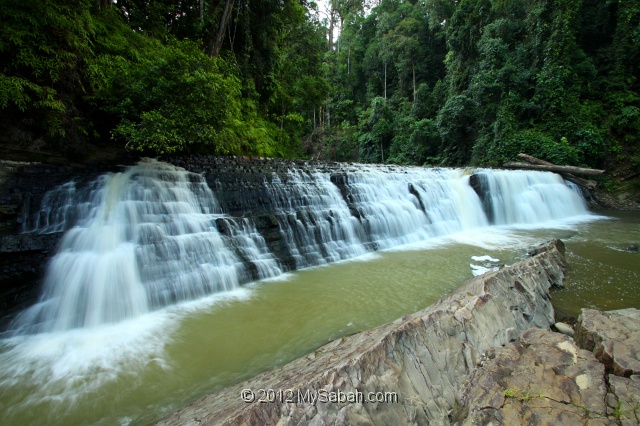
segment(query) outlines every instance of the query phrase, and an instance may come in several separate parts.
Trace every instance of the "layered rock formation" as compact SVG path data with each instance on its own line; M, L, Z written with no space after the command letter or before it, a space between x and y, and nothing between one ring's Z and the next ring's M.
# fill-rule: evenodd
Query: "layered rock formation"
M37 284L43 273L48 260L54 253L62 233L46 234L32 234L23 232L33 226L31 212L36 211L47 191L72 180L86 182L94 179L110 169L106 166L58 165L39 164L2 160L0 164L0 328L10 314L34 302L41 289Z
M640 374L640 311L636 309L631 309L603 312L591 309L583 309L577 323L575 339L580 347L593 352L600 362L606 366L607 370L618 376L627 377Z
M425 309L374 329L334 341L287 365L203 398L157 423L162 425L213 424L432 424L450 424L457 395L461 386L492 349L516 341L522 331L532 327L548 328L555 321L548 290L563 283L564 245L556 240L535 256L499 271L477 277L465 283L454 293ZM240 397L255 396L254 402L246 402ZM385 394L388 402L378 402Z
M576 343L586 350L592 351L594 355L605 367L607 374L605 378L609 387L606 401L608 416L618 421L624 425L640 425L640 309L627 309L604 312L584 308L578 320L576 331Z
M188 199L188 208L198 214L212 214L210 229L242 266L229 285L207 280L216 288L242 284L291 270L348 259L376 250L415 242L492 224L493 215L482 213L482 209L496 213L496 224L533 223L585 213L582 198L550 174L527 175L523 172L481 171L490 178L491 201L483 191L484 205L467 184L468 174L460 170L430 169L383 165L368 165L228 157L189 156L166 159L161 163L148 159L118 175L102 175L107 172L124 171L117 165L98 167L0 163L0 305L1 323L17 310L35 302L46 266L59 243L62 232L78 225L87 228L101 208L129 209L132 203L109 204L119 197L140 196L127 201L140 204L136 215L150 207L144 203L154 202L153 214L134 223L123 219L122 225L128 227L127 235L136 235L136 246L155 247L157 262L167 256L175 233L196 234L190 227L154 232L156 216L180 217L176 205L159 200L159 191L173 200L170 194L180 193ZM519 193L544 194L544 208L520 202ZM177 294L200 294L200 292L172 292L166 303L178 302ZM144 284L153 281L153 274L138 271ZM263 267L266 258L273 260L266 274ZM206 200L205 205L190 204L195 199ZM145 228L142 235L137 234L138 225ZM76 254L87 251L65 248ZM77 275L91 276L89 270Z
M521 425L525 424L550 425L607 424L605 397L607 392L603 365L598 362L590 352L579 349L571 337L541 329L529 329L522 333L517 342L490 352L486 363L473 373L458 395L457 406L453 416L454 424L468 425L487 424Z
M473 372L459 393L453 419L455 424L467 425L482 424L591 425L637 425L640 421L640 378L638 374L640 338L640 311L633 309L605 312L583 309L576 328L575 341L571 337L541 329L525 330L517 342L490 352L486 363Z
M553 311L549 299L549 288L562 285L564 262L562 242L556 241L532 250L533 257L510 267L472 279L451 295L423 310L374 329L336 340L285 366L205 397L160 421L158 425L269 424L311 424L316 425L389 424L472 425L476 424L597 425L640 425L640 385L639 364L640 311L634 309L606 312L584 309L576 328L576 339L548 330L553 321Z
M79 164L68 165L46 164L0 160L0 328L16 312L35 302L40 291L40 282L49 259L53 255L63 232L30 233L37 227L38 218L46 212L40 211L43 199L50 190L72 181L78 193L103 174L118 172L137 161L131 158L123 160L125 164L105 164L88 166ZM230 217L237 219L250 217L285 271L295 269L295 262L281 234L278 221L274 214L276 202L263 183L276 177L286 184L290 172L293 168L307 172L326 172L336 174L335 183L340 187L340 174L349 169L349 165L342 164L243 157L217 157L193 155L184 157L169 157L162 160L203 176L210 188L214 188L223 211ZM229 232L226 221L220 220L215 224L223 234Z

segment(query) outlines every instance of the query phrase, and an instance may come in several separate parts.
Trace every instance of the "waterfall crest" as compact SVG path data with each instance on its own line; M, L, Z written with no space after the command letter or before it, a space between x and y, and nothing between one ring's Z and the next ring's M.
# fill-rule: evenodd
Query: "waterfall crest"
M478 170L473 173L460 169L429 169L414 167L339 165L324 169L290 165L287 169L265 174L250 192L239 178L232 184L245 200L233 200L225 194L225 187L213 177L191 172L173 165L153 160L145 160L121 173L108 174L80 187L72 181L53 190L43 198L42 206L27 223L36 223L28 232L65 232L57 252L49 264L40 301L19 315L11 326L15 333L52 332L116 322L176 303L234 289L249 281L277 276L289 269L303 268L356 257L373 250L389 248L480 227L548 221L587 213L585 201L557 175L541 172ZM230 212L235 205L255 205L261 212ZM277 230L268 234L268 226Z

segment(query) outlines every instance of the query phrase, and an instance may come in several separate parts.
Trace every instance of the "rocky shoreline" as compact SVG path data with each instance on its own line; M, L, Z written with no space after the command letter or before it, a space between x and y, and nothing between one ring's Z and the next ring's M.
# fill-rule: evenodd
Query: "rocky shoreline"
M640 362L637 351L640 335L640 310L633 309L604 312L584 308L576 325L575 340L569 336L541 329L530 329L523 332L518 341L490 352L485 363L473 372L457 396L452 423L463 425L488 424L611 425L636 425L640 423Z
M638 310L602 314L585 310L577 323L575 339L549 331L555 320L548 288L562 285L565 263L561 241L532 251L533 257L503 270L478 277L464 284L458 291L426 309L376 329L339 339L288 365L205 398L162 420L159 424L310 424L403 424L471 424L475 422L513 424L534 418L538 424L638 424L637 412L640 389L636 333L640 326ZM40 291L38 284L48 258L53 254L62 233L40 234L22 232L29 224L29 214L49 189L73 179L83 185L103 173L119 171L120 166L49 165L2 161L0 165L0 310L5 317L33 302ZM164 160L204 176L210 186L225 190L221 203L232 217L251 216L270 247L283 260L283 267L293 269L262 184L265 175L285 175L291 166L330 172L332 181L349 201L346 184L348 164L260 159L191 156ZM239 399L242 388L295 391L295 395L318 395L319 391L348 394L392 392L400 398L396 403L313 403L306 401L259 404L248 404ZM616 330L620 335L611 337L606 330ZM224 232L225 222L216 224Z
M586 197L589 203L589 207L594 210L607 209L625 211L640 211L640 198L636 192L632 191L625 191L607 192L601 188L597 188L591 191L588 197Z
M457 291L425 309L382 326L334 341L280 368L206 396L159 421L157 425L345 424L425 424L436 425L465 424L637 424L638 383L637 354L632 350L640 324L640 311L632 310L604 314L586 310L578 323L576 342L569 336L550 331L555 319L549 293L550 287L562 287L565 266L564 245L557 239L538 250L534 256L512 266L468 280ZM607 335L608 324L598 314L627 328L616 336ZM391 395L396 399L372 402L371 396ZM620 339L631 341L621 356ZM610 358L617 361L604 365L601 361ZM616 371L624 372L623 376L614 375Z

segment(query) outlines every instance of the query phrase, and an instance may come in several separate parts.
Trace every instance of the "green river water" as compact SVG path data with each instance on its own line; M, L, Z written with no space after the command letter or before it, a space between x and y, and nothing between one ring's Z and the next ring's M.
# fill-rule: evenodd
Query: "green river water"
M508 265L525 257L528 246L553 238L561 238L565 242L570 266L565 289L552 292L552 300L561 313L577 316L582 306L607 310L640 306L640 253L625 251L631 243L640 243L640 215L636 213L606 213L610 218L573 224L569 222L549 224L544 229L522 228L493 228L465 233L419 245L373 254L360 259L296 272L275 280L251 284L228 294L186 304L150 314L132 321L91 331L79 330L63 333L6 339L0 343L0 423L4 425L146 424L208 393L284 364L336 338L374 327L428 306L471 277L471 256L489 255Z

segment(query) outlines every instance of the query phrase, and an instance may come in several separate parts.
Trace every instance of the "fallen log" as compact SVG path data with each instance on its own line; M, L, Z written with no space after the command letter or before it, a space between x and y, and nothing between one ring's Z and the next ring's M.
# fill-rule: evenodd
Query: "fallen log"
M581 187L590 190L596 189L597 182L590 180L588 180L577 177L570 173L562 173L562 176L567 180ZM543 160L537 158L527 154L521 153L517 156L531 164L543 165L548 166L557 166L550 162Z
M528 162L528 163L542 165L551 166L555 166L555 164L541 159L539 159L530 155L522 153L521 153L517 155L519 156L518 157Z
M507 162L502 166L506 168L517 169L533 170L548 171L563 174L569 173L582 175L595 176L604 173L604 170L586 168L571 166L545 165L523 163L521 162Z

